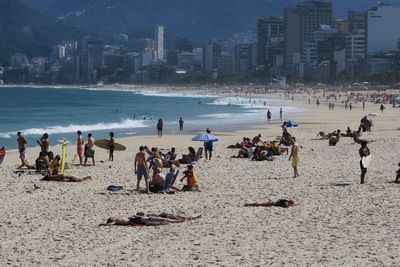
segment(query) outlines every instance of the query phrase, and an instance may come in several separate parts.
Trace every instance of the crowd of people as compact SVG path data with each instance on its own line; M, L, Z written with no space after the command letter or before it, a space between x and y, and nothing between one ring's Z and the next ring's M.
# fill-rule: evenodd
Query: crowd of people
M175 170L181 166L182 160L176 160L177 156L174 147L166 153L162 153L158 148L154 147L150 149L146 146L139 146L139 152L135 155L134 165L135 173L137 176L137 185L136 189L139 193L141 191L140 184L143 178L144 179L146 188L145 189L145 193L174 193L177 191L198 191L198 181L197 176L193 169L193 165L191 164L194 160L194 149L189 146L189 152L193 156L184 155L182 156L183 160L188 158L193 159L187 166L187 170L183 171L184 176L179 180L187 179L187 184L180 189L175 186L179 171ZM165 175L163 172L163 168L169 168L169 170Z
M300 145L296 142L296 138L289 133L287 129L287 122L284 122L282 126L282 135L279 140L265 141L262 140L262 136L263 135L259 134L252 139L244 137L241 143L237 143L233 145L228 146L229 149L239 149L237 156L232 156L232 158L247 158L253 161L273 161L275 158L275 156L279 156L285 153L288 155L289 153L289 147L291 147L289 158L289 162L291 160L294 173L293 177L295 178L299 176L298 168L300 160Z

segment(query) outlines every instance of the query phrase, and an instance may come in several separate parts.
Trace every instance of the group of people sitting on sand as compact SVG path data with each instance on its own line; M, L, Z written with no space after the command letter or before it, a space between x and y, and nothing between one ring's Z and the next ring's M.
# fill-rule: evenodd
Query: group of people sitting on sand
M48 149L50 148L49 135L45 132L42 137L37 142L40 146L41 150L38 157L35 161L35 166L29 164L25 157L27 141L20 131L17 134L17 140L19 151L19 156L22 164L18 168L18 172L23 172L22 168L26 167L28 169L35 169L39 173L46 175L41 179L44 181L74 182L81 182L92 178L88 176L81 178L71 175L67 175L63 173L60 173L61 158L58 154L54 156L53 152Z
M141 146L138 153L136 154L134 164L135 168L135 172L137 175L137 191L140 192L140 181L144 178L146 186L145 193L174 193L177 191L198 191L198 180L192 164L187 165L187 170L183 171L184 176L180 180L182 183L184 179L187 179L187 184L181 189L174 186L179 174L179 169L177 172L173 165L179 168L180 164L176 157L175 149L173 148L168 152L164 154L159 149L155 148L149 149L145 146ZM163 168L169 168L169 170L164 176ZM150 170L152 170L152 175L150 180Z
M362 132L364 132L362 126L360 126L357 131L352 131L348 126L345 133L342 133L340 129L338 129L332 132L328 133L326 133L323 131L318 132L317 136L321 139L325 139L329 141L329 146L336 146L336 145L339 141L341 137L348 137L352 138L355 143L361 144L362 141L366 141L362 138ZM368 142L373 142L371 141L370 141Z
M235 145L230 146L227 148L238 148L240 149L237 156L231 156L234 158L248 158L254 161L274 161L274 156L278 156L284 153L288 154L288 148L282 147L279 141L275 140L270 142L264 141L260 138L263 136L259 134L251 140L248 138L244 137L242 142Z

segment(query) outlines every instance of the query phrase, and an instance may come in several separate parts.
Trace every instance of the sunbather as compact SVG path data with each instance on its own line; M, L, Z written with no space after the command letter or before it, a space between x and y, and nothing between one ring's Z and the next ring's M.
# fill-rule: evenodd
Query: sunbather
M172 223L181 223L188 220L196 219L202 217L199 215L194 217L190 217L176 216L164 213L158 214L146 214L142 212L138 212L137 214L127 219L123 218L110 217L105 224L101 224L100 226L113 226L111 225L120 226L155 226L164 225Z
M82 182L86 180L91 180L91 176L88 176L81 178L71 175L59 174L48 174L41 179L44 181L48 181L67 182Z
M275 202L257 203L248 203L243 206L250 207L281 207L286 208L291 207L295 205L293 201L291 200L281 199Z

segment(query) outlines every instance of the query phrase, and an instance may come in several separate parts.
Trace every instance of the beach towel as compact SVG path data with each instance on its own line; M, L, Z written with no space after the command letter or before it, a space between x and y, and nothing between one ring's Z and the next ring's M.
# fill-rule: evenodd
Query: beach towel
M6 151L4 148L0 150L0 166L3 162L6 154Z

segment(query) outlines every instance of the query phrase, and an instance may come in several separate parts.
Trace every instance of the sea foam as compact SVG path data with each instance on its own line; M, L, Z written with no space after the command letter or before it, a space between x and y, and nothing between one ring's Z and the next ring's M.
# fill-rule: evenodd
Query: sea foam
M104 130L120 129L139 128L145 128L149 126L143 121L127 119L120 122L112 123L99 123L95 124L83 125L71 124L67 126L57 125L44 128L34 128L24 129L20 131L26 136L31 135L41 135L44 133L52 134L73 133L79 130L84 132ZM0 133L0 138L4 138L6 139L11 138L11 136L17 134L13 132L9 132L7 133Z

